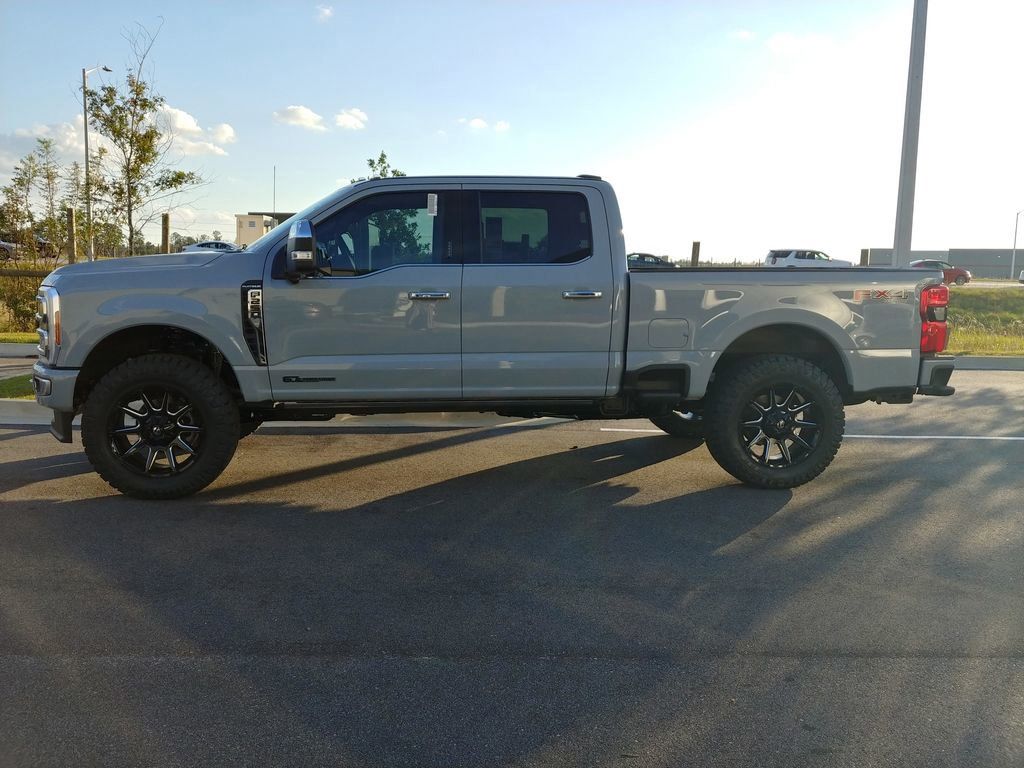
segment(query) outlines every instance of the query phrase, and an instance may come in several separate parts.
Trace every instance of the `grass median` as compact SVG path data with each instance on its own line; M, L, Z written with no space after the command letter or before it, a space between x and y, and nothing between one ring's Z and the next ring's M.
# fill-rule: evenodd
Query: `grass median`
M947 352L952 354L973 355L1024 356L1024 289L1002 288L972 288L958 289L954 288L951 292L949 311L950 338Z
M28 343L37 344L39 339L38 335L34 332L0 332L0 343Z
M34 393L30 375L23 375L1 380L0 381L0 398L9 399L9 398L20 399L34 399Z

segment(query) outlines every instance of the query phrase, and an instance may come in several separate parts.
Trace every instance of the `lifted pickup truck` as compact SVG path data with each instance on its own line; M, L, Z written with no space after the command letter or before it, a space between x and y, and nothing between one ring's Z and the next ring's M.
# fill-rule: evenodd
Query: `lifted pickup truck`
M52 434L69 443L73 415L82 412L82 444L96 471L118 491L141 498L174 498L197 492L216 478L231 460L238 441L269 420L326 420L336 415L438 411L492 411L503 415L607 419L646 417L672 436L704 440L719 464L745 484L782 489L807 482L828 467L844 436L844 406L868 401L910 403L915 394L949 395L952 358L939 356L945 345L947 291L940 272L883 269L628 269L618 204L610 184L590 176L574 178L407 177L370 180L346 186L271 231L243 252L201 252L65 265L45 278L39 293L39 358L33 375L38 402L54 410Z

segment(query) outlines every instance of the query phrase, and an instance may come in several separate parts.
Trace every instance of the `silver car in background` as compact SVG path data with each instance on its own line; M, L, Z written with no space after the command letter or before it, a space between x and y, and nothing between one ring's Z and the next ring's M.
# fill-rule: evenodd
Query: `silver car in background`
M764 265L770 267L825 267L850 267L854 266L853 262L838 259L834 259L824 252L812 250L771 250L764 259Z

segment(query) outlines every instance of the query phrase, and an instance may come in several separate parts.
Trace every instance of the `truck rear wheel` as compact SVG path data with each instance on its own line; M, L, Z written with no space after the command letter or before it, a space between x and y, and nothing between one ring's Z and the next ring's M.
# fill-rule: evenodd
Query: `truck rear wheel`
M700 412L683 409L670 411L651 417L650 421L656 426L674 438L699 440L704 438L704 426L703 417Z
M831 463L842 441L845 419L842 400L835 384L823 370L809 361L788 356L773 355L750 358L729 369L713 387L705 413L705 437L709 451L722 468L744 483L761 488L776 489L796 487L816 477Z
M231 460L238 442L239 430L238 408L226 386L208 367L191 358L170 354L150 354L127 360L114 368L96 384L84 405L82 422L82 439L86 454L100 476L113 487L128 496L146 499L172 499L194 494L217 478Z

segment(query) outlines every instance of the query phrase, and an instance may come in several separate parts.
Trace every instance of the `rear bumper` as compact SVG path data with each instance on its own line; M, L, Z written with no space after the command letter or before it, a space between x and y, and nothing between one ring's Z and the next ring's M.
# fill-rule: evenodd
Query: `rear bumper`
M930 358L922 358L917 390L917 394L935 396L949 396L955 393L955 388L949 386L948 383L955 368L955 358L951 356L938 356Z
M33 367L33 385L36 395L36 400L40 405L52 409L54 413L50 429L51 434L61 442L68 443L72 441L72 423L74 416L74 400L75 386L79 372L78 369L63 369L51 368L37 361Z

